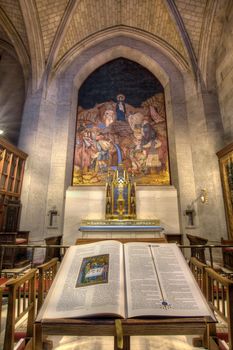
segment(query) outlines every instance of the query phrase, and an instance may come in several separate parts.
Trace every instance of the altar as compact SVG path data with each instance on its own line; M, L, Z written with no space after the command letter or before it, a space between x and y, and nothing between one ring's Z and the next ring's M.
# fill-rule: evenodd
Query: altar
M163 228L160 224L160 220L133 219L135 220L82 220L79 230L82 234L82 238L103 238L103 234L105 238L122 238L126 237L137 238L145 237L150 238L159 238L164 237Z
M127 170L125 170L121 162L116 169L108 172L108 175L105 188L105 219L93 220L82 220L81 225L79 230L82 232L82 238L102 238L102 235L106 233L105 238L119 238L119 236L124 239L124 236L134 238L140 237L140 233L144 235L149 233L149 237L161 237L161 233L163 229L160 225L160 221L156 218L152 219L137 219L137 208L136 187L136 183L134 180L134 176L130 176Z
M131 184L127 193L120 185L120 190L114 191L108 181L106 187L100 186L86 187L88 186L69 187L66 192L63 243L68 245L75 244L76 240L80 238L147 238L166 237L168 241L180 243L181 239L177 196L177 192L174 186L137 186L137 189ZM124 178L128 176L124 172L120 180L123 184Z

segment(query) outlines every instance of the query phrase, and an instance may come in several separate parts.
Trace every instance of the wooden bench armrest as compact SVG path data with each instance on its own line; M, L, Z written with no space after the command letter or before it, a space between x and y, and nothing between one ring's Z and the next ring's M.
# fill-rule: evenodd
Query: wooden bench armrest
M43 271L48 269L53 266L57 264L56 263L60 260L58 258L54 258L49 261L38 266L37 265L38 270L39 270Z

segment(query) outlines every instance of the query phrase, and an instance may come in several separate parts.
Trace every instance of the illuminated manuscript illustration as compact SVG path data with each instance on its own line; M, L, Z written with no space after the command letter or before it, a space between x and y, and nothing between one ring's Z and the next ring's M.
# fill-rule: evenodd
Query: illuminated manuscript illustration
M140 185L170 185L170 180L167 139L165 104L163 87L157 79L147 70L134 62L121 58L108 63L98 69L88 78L80 89L77 117L76 138L73 175L73 185L104 185L109 171L114 170L120 163L135 178L135 182Z
M109 254L103 254L105 255L100 255L88 257L83 258L78 277L76 285L76 287L83 287L85 286L99 284L108 282L109 262Z

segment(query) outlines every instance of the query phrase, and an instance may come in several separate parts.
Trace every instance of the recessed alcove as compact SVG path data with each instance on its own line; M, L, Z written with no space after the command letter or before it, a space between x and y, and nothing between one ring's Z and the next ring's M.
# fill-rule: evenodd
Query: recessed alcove
M66 192L64 220L64 227L63 240L64 244L74 244L77 238L82 237L82 233L79 230L82 219L103 219L105 216L105 187L101 186L96 186L91 188L85 187L69 187ZM164 229L164 233L179 233L180 231L178 211L177 192L173 186L161 186L156 187L140 186L137 190L136 196L137 200L137 218L142 219L152 219L157 218L160 220L160 224ZM101 237L106 238L112 237L113 238L119 237L119 233L110 233L101 234ZM135 237L135 234L125 233L124 232L123 237ZM136 237L149 237L146 233L142 234ZM100 235L93 234L95 237Z
M139 64L123 57L119 57L104 64L92 72L82 84L78 93L76 135L73 175L73 186L66 191L64 226L64 242L73 243L77 237L79 227L82 219L103 219L105 214L104 208L105 204L105 187L100 187L105 184L109 172L122 163L124 168L134 177L137 184L137 217L141 219L159 218L167 232L172 233L180 232L176 189L172 186L170 173L164 88L157 78L148 70ZM78 207L78 213L74 209ZM72 232L73 228L76 233Z

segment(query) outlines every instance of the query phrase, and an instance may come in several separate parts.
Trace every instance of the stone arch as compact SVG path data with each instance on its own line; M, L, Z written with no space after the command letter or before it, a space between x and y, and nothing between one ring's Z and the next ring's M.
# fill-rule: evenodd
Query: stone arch
M168 107L172 105L169 82L169 77L166 71L154 60L150 56L141 54L143 53L135 48L131 48L124 45L119 45L103 51L95 56L91 58L85 63L81 69L75 76L73 80L74 88L73 95L72 99L73 99L72 105L78 102L78 93L79 89L88 76L94 72L97 69L108 62L121 57L128 59L137 63L149 70L160 82L164 88L165 100L167 115L167 125L169 125L168 132L168 137L169 149L173 149L175 146L175 141L170 129L170 125L173 125L173 121L172 110ZM173 158L170 158L171 167L173 175L173 183L177 184L178 175L176 172L176 165L177 160ZM137 60L134 59L137 57Z
M28 184L24 205L30 208L31 212L37 213L41 211L47 212L54 202L61 214L60 232L62 232L62 220L64 209L64 196L67 189L71 184L77 107L78 95L78 89L87 76L97 68L115 57L124 57L132 60L144 66L162 82L165 92L170 160L172 172L172 181L179 193L179 212L182 232L185 232L185 221L183 213L187 206L196 196L196 185L202 185L203 171L199 171L200 167L209 161L209 153L201 152L201 159L198 159L198 166L195 170L195 157L199 158L200 147L196 145L197 127L203 125L203 134L199 136L204 146L208 141L208 130L206 130L206 116L200 96L191 70L174 62L166 51L149 40L145 40L140 36L136 36L134 31L134 36L121 35L96 41L90 38L90 45L83 46L77 55L63 66L58 75L58 70L48 86L44 86L35 102L32 98L27 105L24 112L25 121L21 133L25 132L28 136L22 141L29 144L35 129L35 145L31 146L38 150L43 146L46 151L43 160L44 168L41 167L41 157L35 157L31 163L28 173ZM45 222L41 223L34 217L28 212L23 221L36 233L44 232ZM36 121L40 127L30 129L30 133L26 132L27 119L31 123L31 116L36 106L39 112ZM216 227L214 231L218 232L222 219L215 218L216 207L211 202L212 221L210 225ZM43 200L37 202L31 197L26 197L29 191L33 193L43 194ZM37 174L43 172L43 181L38 181ZM194 118L199 117L199 124L194 124ZM209 171L208 180L214 172ZM203 223L201 227L205 228L207 224ZM196 177L199 172L201 177ZM54 174L58 175L54 180Z
M38 122L46 136L42 135L42 141L38 136L35 147L46 146L46 155L50 168L45 170L43 176L43 182L40 186L40 193L44 193L44 187L46 187L46 197L43 201L44 205L44 212L50 209L51 203L55 203L61 214L61 228L64 208L64 196L67 189L71 184L72 174L78 94L78 90L82 82L96 69L114 58L121 57L127 58L140 64L145 67L161 81L165 91L168 137L172 183L179 192L180 202L180 222L184 222L182 213L185 208L185 204L195 197L195 186L193 173L192 154L189 138L189 129L187 119L185 88L184 81L187 75L189 80L194 81L192 73L175 64L163 51L148 42L135 38L123 36L107 39L100 43L92 42L92 46L81 51L79 55L66 66L60 74L55 75L53 79L42 92L44 98L41 98ZM34 177L35 169L41 169L41 162L36 160L32 165L28 173L31 183L28 189L38 186L38 181ZM185 183L183 173L184 165L189 174L189 182ZM23 221L31 220L27 213ZM55 183L53 174L59 173ZM44 223L38 223L39 227L43 228ZM45 120L49 128L44 128ZM34 209L37 204L30 203ZM26 197L24 205L28 206ZM34 229L35 223L31 223ZM28 113L29 119L32 114ZM25 137L23 142L27 143ZM185 152L183 149L185 143ZM27 114L24 112L26 119Z
M92 58L85 64L80 72L75 76L74 81L74 85L78 90L82 84L90 74L103 65L112 60L122 57L130 60L136 62L142 66L146 68L155 76L156 76L163 86L166 87L169 81L169 78L165 71L160 67L158 63L148 56L141 55L141 53L139 50L130 48L126 46L120 45L107 50L106 50ZM137 57L137 60L134 58Z
M185 100L184 80L187 75L194 82L194 76L183 67L174 64L170 57L165 55L163 50L150 45L146 42L138 39L122 36L110 39L106 39L103 44L93 43L92 47L82 51L79 56L74 59L69 66L60 73L51 83L58 91L58 101L63 100L66 106L71 98L71 108L63 113L69 118L70 130L75 129L76 117L76 112L78 97L78 90L87 77L95 70L104 64L116 58L122 57L136 62L146 68L155 76L159 79L164 88L166 105L168 135L168 139L170 152L170 162L172 179L172 183L179 189L178 169L177 167L179 162L175 151L177 140L174 130L174 123L176 123L176 131L182 130L186 129L187 137L188 137L187 116L186 108L185 104L180 102ZM66 186L70 186L71 170L66 170ZM66 169L71 169L72 165L73 157L67 157ZM73 154L74 146L74 141L68 143L68 152ZM70 86L63 90L63 83L64 79L70 82ZM190 160L188 160L192 169L192 161L189 153Z
M190 70L190 63L177 51L169 44L160 38L155 35L151 34L139 29L127 27L122 25L117 27L109 28L104 30L96 33L92 35L80 43L77 44L70 50L58 61L57 61L50 78L58 73L58 74L67 69L71 62L72 62L84 52L88 49L97 44L101 46L108 40L113 40L120 37L125 38L130 38L133 40L138 40L153 47L155 49L159 49L166 56L170 59L172 63L176 65L180 70L185 71Z

